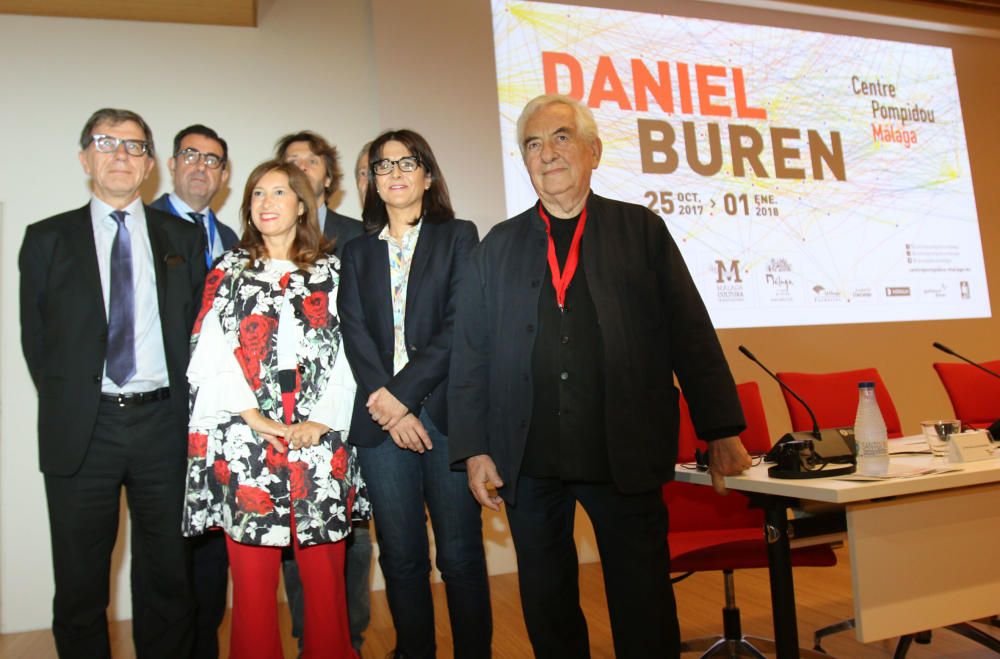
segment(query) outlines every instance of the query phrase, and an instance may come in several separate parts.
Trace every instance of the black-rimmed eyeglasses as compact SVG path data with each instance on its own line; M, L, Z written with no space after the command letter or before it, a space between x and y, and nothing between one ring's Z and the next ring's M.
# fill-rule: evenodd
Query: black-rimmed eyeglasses
M112 153L116 151L120 145L124 144L125 150L128 155L136 157L144 155L148 152L149 146L148 142L144 140L125 139L103 134L94 134L91 137L96 150L103 153Z
M390 173L395 165L402 172L413 172L421 166L421 161L415 156L407 156L396 160L383 159L377 161L372 164L372 169L376 175L382 176Z

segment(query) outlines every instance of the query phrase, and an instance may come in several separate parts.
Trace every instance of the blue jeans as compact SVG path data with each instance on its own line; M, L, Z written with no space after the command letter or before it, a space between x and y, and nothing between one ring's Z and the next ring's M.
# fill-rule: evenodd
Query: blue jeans
M456 658L490 657L491 651L492 623L488 581L482 535L481 508L468 490L466 473L450 471L447 437L438 431L425 411L419 416L433 443L433 449L422 454L398 448L389 437L377 447L357 447L372 506L380 555L379 561L385 578L387 597L397 635L396 651L409 659L434 658L436 649L433 607L429 579L431 570L425 508L429 512L436 545L436 564L445 583L455 654Z

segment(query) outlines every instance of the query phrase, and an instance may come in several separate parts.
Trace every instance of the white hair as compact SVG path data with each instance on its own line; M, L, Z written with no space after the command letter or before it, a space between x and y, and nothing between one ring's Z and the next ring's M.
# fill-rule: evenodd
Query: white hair
M598 141L599 137L596 122L590 109L574 98L560 94L547 94L535 97L526 104L517 122L517 138L520 151L523 157L525 150L525 127L529 119L539 110L553 104L562 104L572 108L576 123L576 128L580 135L592 144Z

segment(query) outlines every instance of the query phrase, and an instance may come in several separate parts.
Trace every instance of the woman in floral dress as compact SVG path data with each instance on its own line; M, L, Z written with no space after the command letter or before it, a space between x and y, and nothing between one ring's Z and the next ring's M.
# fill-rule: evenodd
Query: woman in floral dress
M368 518L369 507L354 448L346 443L356 388L341 345L339 321L335 312L340 266L319 232L309 179L295 166L271 160L255 168L246 184L241 211L244 235L237 249L224 254L207 277L202 308L195 324L188 375L191 387L188 472L183 531L188 537L216 527L225 530L234 588L230 657L282 658L276 599L282 547L292 544L303 582L305 601L304 657L355 657L349 634L344 585L344 538L351 532L351 520Z

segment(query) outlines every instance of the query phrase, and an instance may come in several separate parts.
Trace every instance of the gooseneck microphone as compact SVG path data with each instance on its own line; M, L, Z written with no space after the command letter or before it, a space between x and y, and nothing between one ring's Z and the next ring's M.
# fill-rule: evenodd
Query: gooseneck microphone
M744 346L740 345L737 349L762 369L786 391L803 406L811 418L813 426L811 433L816 439L821 439L820 429L815 415L809 405L794 391L789 387L760 361Z
M977 368L994 377L1000 378L1000 375L980 364L969 359L938 342L933 342L933 347L945 353L953 356ZM994 441L1000 441L1000 418L987 428Z
M1000 378L1000 374L995 372L976 362L969 359L938 342L933 342L933 347L945 353L953 356L995 377Z
M813 427L811 431L787 433L779 439L765 457L763 461L777 463L768 469L768 475L773 478L794 479L845 476L855 471L854 442L853 428L836 428L820 429L816 416L806 401L774 374L744 346L740 345L738 350L761 368L799 403L809 414Z

